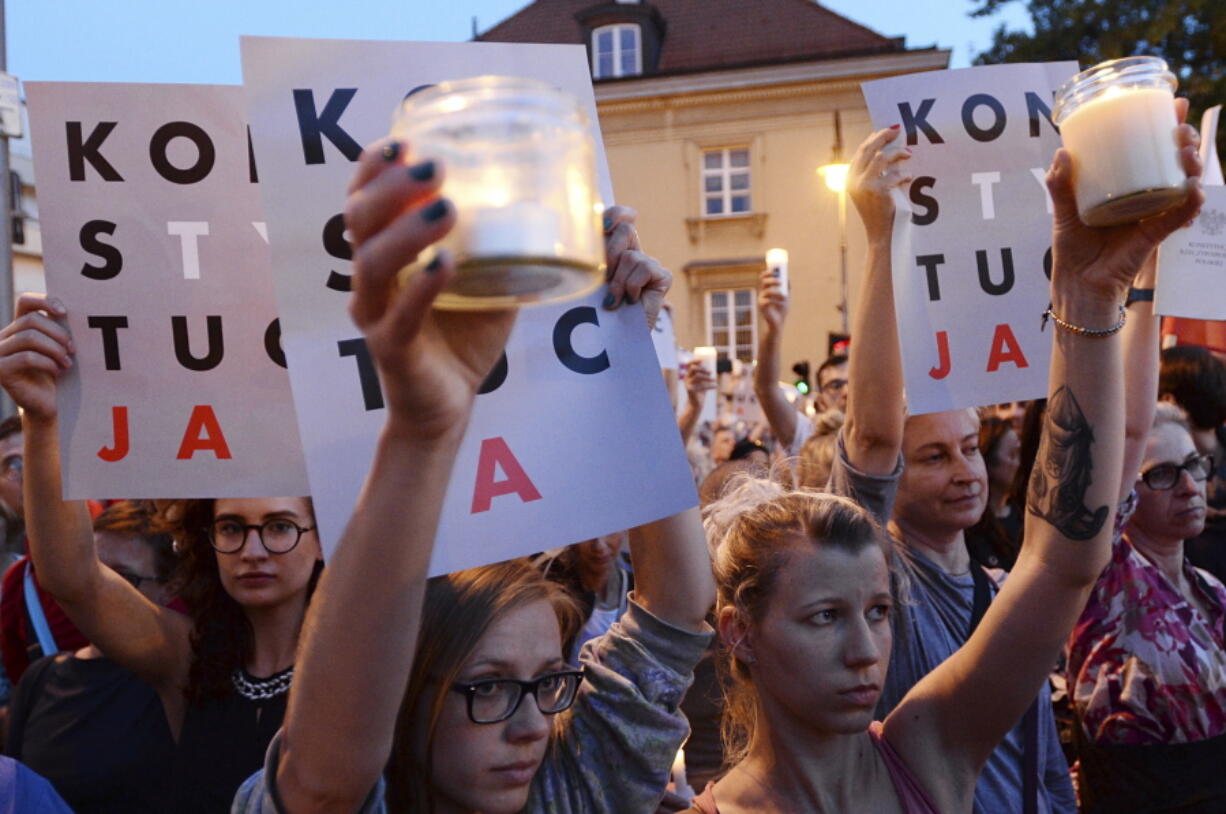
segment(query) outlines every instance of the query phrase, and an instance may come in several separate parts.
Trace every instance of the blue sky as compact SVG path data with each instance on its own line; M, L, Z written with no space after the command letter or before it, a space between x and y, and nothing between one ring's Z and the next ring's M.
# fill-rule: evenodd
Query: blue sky
M241 83L238 37L243 34L312 37L460 41L469 39L474 15L483 31L528 3L524 0L347 0L194 0L6 0L8 71L25 80L220 83ZM953 49L953 67L962 67L990 41L992 29L1004 20L1012 27L1027 26L1023 2L1011 3L1003 14L988 20L967 18L971 0L928 1L916 0L828 0L822 4L888 36L905 35L911 47L935 45Z

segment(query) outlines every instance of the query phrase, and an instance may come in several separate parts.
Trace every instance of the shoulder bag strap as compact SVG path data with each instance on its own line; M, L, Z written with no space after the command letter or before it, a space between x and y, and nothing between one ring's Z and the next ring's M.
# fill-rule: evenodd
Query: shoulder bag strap
M32 571L32 561L27 561L23 581L24 598L29 618L42 651L43 655L52 655L59 652L38 597L37 587L34 582Z

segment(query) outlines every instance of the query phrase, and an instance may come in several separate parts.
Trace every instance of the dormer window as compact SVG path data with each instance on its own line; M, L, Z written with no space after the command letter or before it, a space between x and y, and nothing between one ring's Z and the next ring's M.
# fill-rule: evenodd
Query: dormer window
M592 74L594 79L600 79L638 75L642 73L642 48L640 27L636 24L622 24L605 25L592 31Z

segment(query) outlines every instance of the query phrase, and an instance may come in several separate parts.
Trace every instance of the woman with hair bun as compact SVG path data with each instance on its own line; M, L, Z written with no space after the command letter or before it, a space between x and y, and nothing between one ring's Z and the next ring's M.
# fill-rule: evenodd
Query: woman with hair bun
M750 481L708 514L708 530L716 544L717 623L729 655L732 682L727 725L738 761L700 796L691 812L716 814L853 811L923 813L972 811L977 777L994 748L1032 704L1110 554L1111 524L1124 459L1123 363L1117 324L1127 286L1161 240L1191 218L1203 199L1194 178L1183 206L1136 226L1094 230L1079 223L1073 192L1070 156L1058 150L1046 180L1054 209L1052 307L1064 324L1054 330L1046 426L1028 497L1025 544L1013 571L965 644L916 683L882 721L873 721L892 648L891 545L867 511L846 499ZM897 135L884 130L870 137L853 160L851 177L869 183L898 184L882 148ZM1189 176L1200 175L1193 130L1185 125L1180 130L1181 159ZM849 426L857 413L854 393L849 396Z

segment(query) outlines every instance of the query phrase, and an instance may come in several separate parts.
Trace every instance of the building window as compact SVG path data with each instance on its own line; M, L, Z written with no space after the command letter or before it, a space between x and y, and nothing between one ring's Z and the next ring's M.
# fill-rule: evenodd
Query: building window
M751 212L749 150L745 147L736 147L703 151L702 180L703 212L706 217L747 214Z
M747 363L755 359L756 333L755 290L751 288L725 290L713 290L706 292L707 332L707 344L716 348L720 359L738 359Z
M592 36L592 73L594 79L598 79L638 75L642 73L642 59L641 34L639 26L635 24L614 24L600 27L594 30Z

